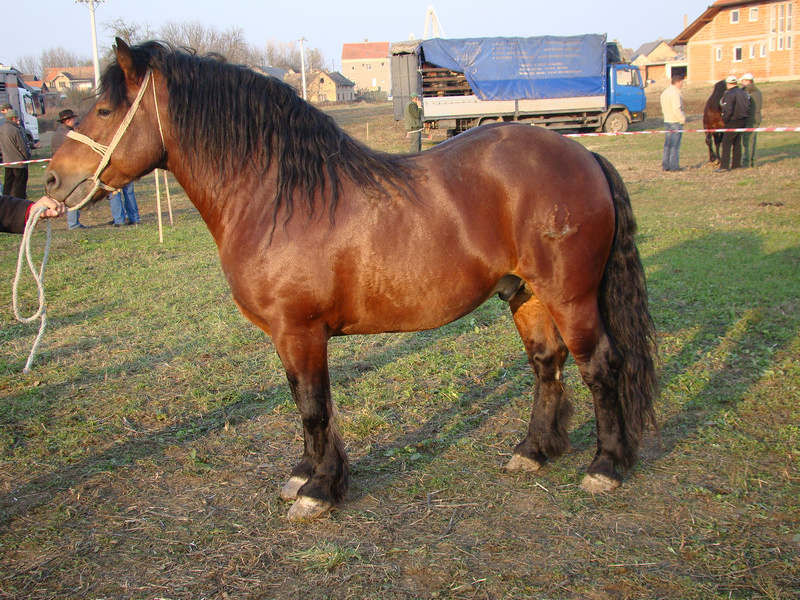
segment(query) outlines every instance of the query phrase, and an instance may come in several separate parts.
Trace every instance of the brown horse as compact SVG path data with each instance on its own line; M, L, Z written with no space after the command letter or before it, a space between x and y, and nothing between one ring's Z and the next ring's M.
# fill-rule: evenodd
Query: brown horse
M725 125L722 119L722 112L720 102L726 90L726 85L725 80L721 80L715 84L712 95L708 99L704 108L703 117L703 127L705 130L718 129L724 129ZM714 132L707 131L705 134L705 141L709 151L709 162L719 162L720 158L720 150L723 134Z
M636 228L626 188L611 163L556 133L515 123L478 127L417 156L388 155L368 149L341 131L328 116L305 102L286 84L214 58L197 56L152 42L131 48L117 38L116 61L104 72L99 99L76 133L55 155L46 174L47 193L73 206L106 197L100 186L117 188L157 167L171 170L211 230L235 303L245 316L273 338L303 423L304 451L281 495L296 500L289 512L290 519L312 519L324 513L346 496L349 467L336 422L329 381L327 346L331 336L431 329L464 316L495 294L508 302L536 377L528 436L516 447L507 469L533 471L570 448L567 429L572 409L564 394L561 369L570 352L594 398L598 447L582 484L589 491L609 491L622 482L616 467L630 468L645 429L656 422L652 403L656 391L654 327L648 310L644 273L633 237Z

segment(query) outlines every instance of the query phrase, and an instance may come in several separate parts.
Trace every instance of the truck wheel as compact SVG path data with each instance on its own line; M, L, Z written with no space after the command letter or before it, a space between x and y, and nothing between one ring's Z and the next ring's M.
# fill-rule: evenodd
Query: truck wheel
M609 115L604 124L603 131L610 133L618 133L627 131L628 127L628 120L624 114L620 112L615 112Z

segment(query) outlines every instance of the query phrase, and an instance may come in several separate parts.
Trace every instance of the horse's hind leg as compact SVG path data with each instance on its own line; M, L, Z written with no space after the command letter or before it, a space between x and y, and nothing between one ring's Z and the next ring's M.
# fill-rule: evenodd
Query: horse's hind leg
M562 377L562 372L568 351L550 315L541 302L524 287L509 301L515 323L525 346L529 361L535 374L534 402L527 437L515 447L512 458L505 468L510 471L518 470L537 471L549 457L557 457L570 449L567 429L574 409L565 395Z
M617 464L625 469L629 468L635 459L635 449L630 447L627 435L625 418L619 395L621 356L602 323L596 300L590 297L583 301L574 301L570 304L559 306L554 318L587 386L591 390L595 412L597 433L597 450L581 486L589 492L609 491L621 485L622 478L616 470Z

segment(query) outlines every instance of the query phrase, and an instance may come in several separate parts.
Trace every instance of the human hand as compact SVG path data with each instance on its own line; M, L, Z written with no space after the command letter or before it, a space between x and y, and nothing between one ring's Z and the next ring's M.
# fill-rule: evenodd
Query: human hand
M44 218L54 218L62 216L66 211L66 205L63 203L46 196L42 196L39 200L34 203L30 210L31 214L36 211L41 207L45 207L46 209L40 216Z

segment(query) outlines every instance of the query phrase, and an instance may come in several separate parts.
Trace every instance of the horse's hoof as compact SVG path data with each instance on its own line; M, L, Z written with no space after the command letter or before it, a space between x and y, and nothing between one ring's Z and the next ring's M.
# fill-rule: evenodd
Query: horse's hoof
M322 516L332 508L331 503L303 496L297 499L288 512L288 520L295 522L310 521Z
M283 488L280 494L282 499L289 501L297 499L298 495L298 490L309 480L294 476L293 475Z
M509 472L517 471L536 472L544 465L541 462L516 454L515 453L505 467L505 470Z
M596 493L609 492L617 488L621 485L621 481L608 476L600 474L587 474L579 486L586 491L592 493Z

